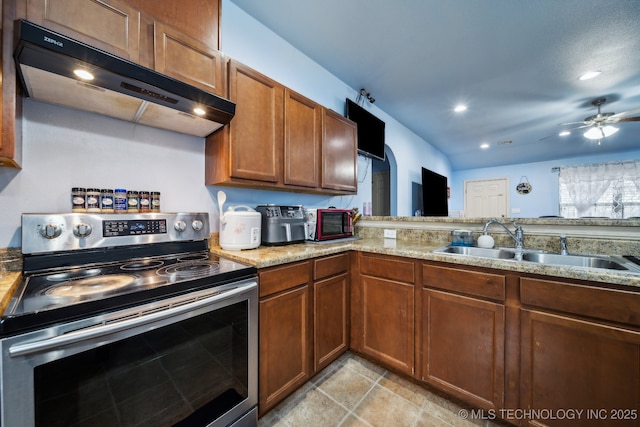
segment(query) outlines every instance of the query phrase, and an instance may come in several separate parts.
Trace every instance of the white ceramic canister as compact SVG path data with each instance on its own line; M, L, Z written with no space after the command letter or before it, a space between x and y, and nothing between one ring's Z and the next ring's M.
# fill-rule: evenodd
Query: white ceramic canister
M220 219L219 243L223 250L234 250L251 249L259 247L261 243L261 227L262 215L249 206L241 205L239 206L230 206L224 213Z

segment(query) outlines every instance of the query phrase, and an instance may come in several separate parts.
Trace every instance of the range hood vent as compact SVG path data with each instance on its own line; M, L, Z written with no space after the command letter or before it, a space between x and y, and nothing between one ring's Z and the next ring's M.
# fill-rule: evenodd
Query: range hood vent
M62 35L24 20L16 21L18 40L14 56L16 61L19 78L27 96L45 102L78 109L132 122L201 137L205 137L231 121L235 111L235 104L228 100ZM92 80L84 81L74 75L74 70L83 70L94 75Z

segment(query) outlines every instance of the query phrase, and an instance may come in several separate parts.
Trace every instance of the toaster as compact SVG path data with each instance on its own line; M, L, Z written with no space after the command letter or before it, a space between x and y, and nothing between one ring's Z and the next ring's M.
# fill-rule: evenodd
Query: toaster
M304 213L304 209L302 205L287 206L270 204L256 206L256 211L262 215L261 228L261 243L268 246L283 245L304 242L306 239L306 221Z

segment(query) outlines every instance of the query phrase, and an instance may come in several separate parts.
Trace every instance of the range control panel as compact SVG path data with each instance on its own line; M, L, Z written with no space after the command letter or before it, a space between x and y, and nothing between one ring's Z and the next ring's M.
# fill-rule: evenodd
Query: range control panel
M105 214L71 213L67 214L22 214L22 253L29 254L120 246L209 239L210 235L209 218L208 213L149 213L127 214Z

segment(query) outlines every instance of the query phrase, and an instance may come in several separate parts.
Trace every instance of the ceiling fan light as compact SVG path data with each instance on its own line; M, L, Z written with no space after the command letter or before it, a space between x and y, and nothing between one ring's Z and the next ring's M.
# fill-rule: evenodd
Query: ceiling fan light
M613 126L607 125L603 127L593 127L584 133L584 137L590 139L596 140L608 137L616 133L619 129Z

